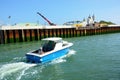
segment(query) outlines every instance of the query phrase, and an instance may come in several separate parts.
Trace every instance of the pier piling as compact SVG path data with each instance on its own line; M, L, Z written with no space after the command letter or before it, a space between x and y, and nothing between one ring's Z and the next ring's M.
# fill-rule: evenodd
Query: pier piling
M77 29L74 27L66 27L68 28L64 27L65 28L61 27L57 28L57 25L56 28L49 28L50 26L47 28L38 28L40 27L34 28L35 27L29 28L22 28L22 29L18 27L18 28L7 27L4 29L5 28L0 28L0 44L12 43L21 42L36 41L43 39L41 38L52 37L64 37L62 38L75 37L86 36L95 35L104 34L113 33L120 32L120 26L108 27L92 28L83 28Z

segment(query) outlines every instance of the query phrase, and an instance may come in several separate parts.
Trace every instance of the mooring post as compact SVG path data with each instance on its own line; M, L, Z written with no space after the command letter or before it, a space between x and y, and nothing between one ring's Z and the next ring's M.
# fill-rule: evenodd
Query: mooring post
M15 30L11 31L13 32L13 37L14 43L16 43L16 39Z
M66 36L68 39L69 35L68 37L69 33L68 30L70 29L66 29Z
M41 33L41 29L39 29L39 40L43 39L42 38L41 35L42 37Z
M66 30L62 29L63 33L63 38L65 38L65 31Z
M24 30L22 28L22 42L26 41L25 40Z
M29 30L30 36L30 41L32 41L32 30L31 29Z
M43 29L43 38L46 38L46 31L47 30Z
M56 37L58 37L58 29L55 29L56 33Z
M18 30L19 36L19 42L23 42L23 36L22 38L23 34L22 36L22 30Z
M38 34L37 29L34 29L34 34L36 35L34 35L36 42L38 39Z
M6 35L7 43L11 43L10 42L9 30L6 30Z
M86 28L84 31L84 35L85 37L87 33L86 32Z
M74 28L72 28L72 37L74 37Z
M75 29L75 35L77 38L78 34L78 30Z
M0 30L0 44L5 44L5 39L4 30Z
M48 37L50 37L50 29L48 29Z
M39 29L37 29L37 33L38 37L37 35L39 41Z
M52 28L52 37L54 37L54 30Z
M23 30L24 38L25 43L27 40L27 30Z
M61 34L61 29L59 29L59 33L60 37L62 37Z

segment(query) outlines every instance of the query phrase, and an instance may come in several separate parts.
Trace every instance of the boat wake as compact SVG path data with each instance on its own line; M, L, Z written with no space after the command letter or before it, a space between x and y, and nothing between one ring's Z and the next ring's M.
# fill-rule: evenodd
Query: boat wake
M0 80L22 80L22 78L26 77L23 75L33 74L33 75L38 73L38 70L31 69L29 73L28 69L35 66L40 66L38 69L39 69L39 72L42 72L43 68L44 70L45 65L29 63L23 62L13 62L11 63L5 64L1 66L0 67ZM66 57L70 57L70 56L75 54L77 52L73 50L70 50L68 54L57 59L52 61L49 63L47 64L55 64L62 63L67 61L66 58ZM36 68L38 67L34 67Z
M19 78L18 76L16 80L20 80L22 76L23 74L24 76L25 71L31 67L38 65L36 64L32 64L23 62L19 62L17 63L12 63L6 64L0 67L0 80L4 79L5 77L12 74L13 73L20 71L21 72L19 76Z
M68 54L61 57L50 62L50 64L54 64L66 62L66 59L64 58L69 57L71 57L69 56L75 55L76 51L74 50L70 50Z
M67 53L67 57L71 57L69 56L74 55L76 54L76 51L74 50L70 50L68 54Z

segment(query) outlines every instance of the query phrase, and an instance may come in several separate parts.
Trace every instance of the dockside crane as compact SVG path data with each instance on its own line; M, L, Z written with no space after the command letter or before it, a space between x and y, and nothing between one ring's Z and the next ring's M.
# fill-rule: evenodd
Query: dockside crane
M48 22L48 24L52 26L52 25L56 26L56 24L55 24L50 21L40 13L38 11L37 14L41 16L44 20Z

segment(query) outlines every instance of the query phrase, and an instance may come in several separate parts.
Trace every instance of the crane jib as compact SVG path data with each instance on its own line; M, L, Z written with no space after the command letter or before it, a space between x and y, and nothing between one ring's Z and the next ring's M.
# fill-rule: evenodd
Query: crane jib
M48 20L48 19L38 12L36 13L39 14L43 19L47 21L49 25L57 25L53 23Z

